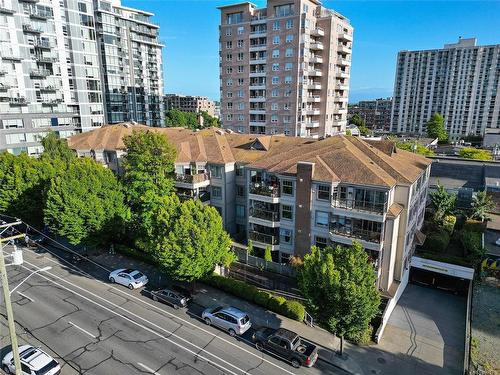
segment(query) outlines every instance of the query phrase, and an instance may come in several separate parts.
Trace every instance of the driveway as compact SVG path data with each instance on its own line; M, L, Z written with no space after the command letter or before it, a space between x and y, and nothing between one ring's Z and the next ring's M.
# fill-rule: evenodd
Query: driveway
M383 361L392 362L391 368L399 368L400 374L463 374L465 331L466 297L456 296L442 291L409 284L403 294L392 314L387 325L382 339L377 349L384 352Z

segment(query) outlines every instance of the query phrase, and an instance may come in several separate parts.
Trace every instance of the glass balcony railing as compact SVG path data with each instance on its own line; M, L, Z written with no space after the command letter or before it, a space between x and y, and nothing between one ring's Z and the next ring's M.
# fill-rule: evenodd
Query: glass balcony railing
M251 184L249 190L250 194L263 195L263 196L274 197L279 197L279 193L280 193L278 184L271 184L259 182L256 182Z
M337 208L348 209L352 209L361 211L365 211L375 213L382 214L387 211L387 203L380 203L371 201L367 201L352 199L344 198L346 199L332 199L332 206Z
M354 227L343 227L334 225L330 225L330 233L336 235L352 238L374 243L379 243L382 241L382 237L381 232L372 231Z
M278 245L279 243L279 236L276 236L262 233L254 231L249 231L249 238L250 240L259 242L271 245Z
M278 211L270 211L258 208L252 207L251 206L249 213L250 216L255 218L262 219L268 221L275 222L279 222L280 220L280 215Z
M185 183L194 184L209 180L210 180L210 173L206 172L205 173L201 173L192 175L186 174L176 174L176 178L175 179L176 181Z

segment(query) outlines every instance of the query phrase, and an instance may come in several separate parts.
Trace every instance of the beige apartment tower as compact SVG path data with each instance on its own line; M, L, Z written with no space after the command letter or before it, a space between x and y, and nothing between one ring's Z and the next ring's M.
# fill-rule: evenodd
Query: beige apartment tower
M353 30L348 20L340 14L325 8L317 0L268 0L266 8L259 8L248 2L221 7L220 42L221 123L224 128L240 133L265 134L283 134L293 136L320 138L344 132L347 120L347 110Z

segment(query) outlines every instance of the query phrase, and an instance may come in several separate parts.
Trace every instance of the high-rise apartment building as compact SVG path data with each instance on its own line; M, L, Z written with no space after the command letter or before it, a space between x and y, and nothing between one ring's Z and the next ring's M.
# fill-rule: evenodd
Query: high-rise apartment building
M159 26L151 20L152 13L126 7L121 5L119 0L111 1L95 1L96 10L97 39L99 43L100 55L102 66L102 78L104 93L104 99L107 123L117 123L127 121L133 121L150 126L160 127L164 125L163 101L162 50L163 46L159 40Z
M162 83L161 46L158 42L157 31L158 27L149 21L150 14L102 1L83 0L62 2L46 0L0 0L0 148L16 154L25 151L32 155L38 155L42 150L39 140L50 131L55 131L59 136L64 137L101 126L106 122L115 122L127 119L154 126L162 124ZM123 116L124 106L128 110Z
M349 106L348 113L348 118L350 118L356 114L362 118L369 129L389 131L390 127L392 104L392 98L380 99L360 101L356 104Z
M353 30L349 22L344 16L325 8L316 0L268 0L266 7L260 8L249 2L221 7L220 40L221 121L223 127L240 133L275 134L320 138L344 131L346 124Z
M391 131L401 133L416 133L421 134L426 132L426 123L434 113L438 112L444 116L446 128L453 140L468 135L482 135L487 128L500 128L500 45L476 46L476 38L459 39L458 43L445 45L443 49L415 51L402 51L398 53L391 122Z
M189 96L177 94L168 94L164 96L164 102L165 110L177 109L186 112L198 113L203 112L207 112L211 117L215 116L215 102L206 97L200 96Z
M22 151L35 155L42 151L38 140L50 130L56 131L62 137L101 126L104 121L98 50L94 24L93 5L91 0L71 1L65 3L47 0L34 1L2 0L0 6L0 148L16 154Z

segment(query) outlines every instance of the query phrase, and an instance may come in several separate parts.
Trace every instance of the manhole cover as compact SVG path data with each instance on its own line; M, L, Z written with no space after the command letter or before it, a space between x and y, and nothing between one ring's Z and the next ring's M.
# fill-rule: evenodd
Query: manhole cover
M380 357L378 359L377 357L377 362L381 364L385 364L386 362L386 360L384 358Z

